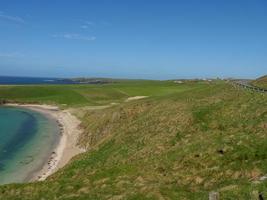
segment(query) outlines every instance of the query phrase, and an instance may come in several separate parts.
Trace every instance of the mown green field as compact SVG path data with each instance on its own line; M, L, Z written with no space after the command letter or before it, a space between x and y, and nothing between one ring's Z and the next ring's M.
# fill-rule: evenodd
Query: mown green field
M135 96L158 96L167 95L172 93L190 89L194 87L198 87L198 85L188 84L184 84L178 85L170 81L123 81L117 83L93 85L35 85L13 86L0 86L0 99L4 99L13 101L17 102L30 103L43 103L56 104L60 106L67 107L79 107L91 105L106 105L110 103L119 103L125 101L128 97Z
M208 199L209 191L218 191L221 199L252 199L261 191L267 199L267 180L260 181L261 177L267 174L267 96L263 94L253 93L240 89L236 89L228 83L222 81L206 82L187 82L183 84L176 84L170 81L128 81L104 85L36 86L0 86L0 98L24 102L54 103L63 107L75 108L75 113L81 118L84 131L80 139L79 145L88 149L86 153L77 156L66 166L43 182L34 183L5 185L0 187L0 199L90 199L94 200L99 199ZM150 96L147 98L128 102L124 101L131 96ZM91 106L107 105L118 103L101 109L84 109Z

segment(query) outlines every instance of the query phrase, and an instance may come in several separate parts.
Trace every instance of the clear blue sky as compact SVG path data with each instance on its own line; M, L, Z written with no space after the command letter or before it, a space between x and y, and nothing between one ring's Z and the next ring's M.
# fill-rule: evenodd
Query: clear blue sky
M78 76L140 78L160 79L200 77L249 77L253 78L267 73L267 0L261 0L111 0L0 0L0 75L54 77L74 77Z

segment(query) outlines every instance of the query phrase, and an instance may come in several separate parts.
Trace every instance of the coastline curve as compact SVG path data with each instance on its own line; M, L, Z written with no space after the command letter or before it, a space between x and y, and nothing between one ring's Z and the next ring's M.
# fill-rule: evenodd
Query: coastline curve
M69 110L61 110L55 106L39 104L10 104L4 104L7 106L19 107L29 109L42 114L49 118L50 118L56 121L60 129L60 133L61 133L59 141L52 153L42 167L28 176L26 182L42 181L66 165L70 161L72 157L81 153L85 152L85 150L78 147L77 144L78 138L82 132L82 130L80 127L80 120L69 112Z

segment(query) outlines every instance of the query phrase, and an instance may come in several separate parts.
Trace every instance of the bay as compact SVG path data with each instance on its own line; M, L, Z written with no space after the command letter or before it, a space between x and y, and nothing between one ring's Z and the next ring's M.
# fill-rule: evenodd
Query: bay
M0 184L27 182L35 172L41 169L50 156L58 142L60 136L59 132L60 132L58 125L55 120L38 112L22 108L1 106L0 109Z

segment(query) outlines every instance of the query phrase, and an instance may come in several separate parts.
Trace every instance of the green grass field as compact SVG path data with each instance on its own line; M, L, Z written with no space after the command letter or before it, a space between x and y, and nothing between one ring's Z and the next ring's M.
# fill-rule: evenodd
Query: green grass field
M235 88L223 81L205 82L188 82L181 84L176 84L170 81L124 81L124 82L102 85L33 86L0 86L0 99L5 99L22 102L36 102L55 104L64 107L75 108L77 115L81 118L84 131L80 139L79 145L88 149L86 153L77 156L66 166L43 182L34 183L5 185L0 187L0 199L90 199L94 200L101 199L207 199L210 191L218 191L221 199L251 199L255 193L260 192L267 198L267 181L259 181L260 177L267 174L267 96L263 94L253 93ZM131 96L150 96L147 98L128 102L124 101ZM88 106L109 105L113 103L118 103L101 109L83 109Z
M124 81L119 83L106 84L102 85L45 85L11 86L0 86L0 99L5 99L17 102L36 103L43 103L56 104L64 107L65 106L79 107L91 105L106 105L110 103L117 103L125 101L128 97L135 96L161 96L166 95L185 90L190 89L194 87L198 87L198 85L188 84L184 84L178 85L170 81L169 82L165 81Z

